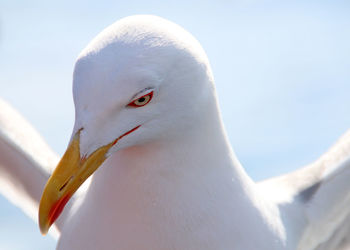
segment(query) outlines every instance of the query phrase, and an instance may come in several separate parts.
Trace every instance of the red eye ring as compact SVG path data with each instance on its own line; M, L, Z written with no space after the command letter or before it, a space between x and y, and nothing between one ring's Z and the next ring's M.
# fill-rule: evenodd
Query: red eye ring
M134 107L141 107L147 105L151 100L153 96L153 91L140 97L134 100L127 105L127 106Z

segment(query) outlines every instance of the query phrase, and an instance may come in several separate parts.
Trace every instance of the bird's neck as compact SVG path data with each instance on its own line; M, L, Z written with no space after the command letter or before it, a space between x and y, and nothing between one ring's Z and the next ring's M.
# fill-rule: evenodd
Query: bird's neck
M119 242L131 247L126 249L137 249L137 242L132 243L132 235L137 235L137 241L147 246L139 249L225 249L245 234L249 234L253 227L258 230L265 226L263 215L259 212L253 183L244 171L231 150L218 116L218 118L205 126L197 126L190 137L186 136L180 136L171 141L150 143L126 149L113 154L96 173L81 210L79 217L86 216L90 217L98 213L98 218L94 224L94 230L104 230L105 240L113 241L117 236ZM246 238L246 249L257 249L250 245L252 239Z
M179 211L184 203L195 206L212 202L222 208L224 204L219 205L220 201L227 205L232 200L235 206L229 209L237 209L238 204L247 205L249 199L244 198L244 201L238 202L243 197L252 197L254 193L254 183L247 175L234 154L228 141L218 112L214 109L213 114L209 114L202 120L194 124L192 129L180 133L175 137L133 147L122 150L112 155L95 175L92 184L92 190L105 190L107 186L115 194L114 199L118 202L122 199L133 197L143 203L152 202L161 206L168 206L168 203L173 202L172 208L179 206ZM120 193L120 198L115 196ZM130 196L124 195L130 192Z

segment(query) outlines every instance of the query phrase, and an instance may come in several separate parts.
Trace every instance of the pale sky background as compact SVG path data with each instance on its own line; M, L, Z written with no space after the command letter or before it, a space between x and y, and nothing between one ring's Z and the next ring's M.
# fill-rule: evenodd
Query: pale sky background
M259 180L293 170L315 160L350 127L350 1L342 1L231 1L227 0L209 1L202 0L198 1L179 0L175 1L110 1L106 0L92 1L0 0L0 97L8 101L28 119L58 154L62 155L68 142L73 124L73 106L71 90L72 74L75 58L88 42L104 28L120 18L135 14L152 14L161 16L177 23L192 33L201 43L209 57L213 70L224 120L231 143L243 165L253 179ZM0 196L0 250L54 250L55 242L51 237L42 237L36 224L23 215L21 211Z

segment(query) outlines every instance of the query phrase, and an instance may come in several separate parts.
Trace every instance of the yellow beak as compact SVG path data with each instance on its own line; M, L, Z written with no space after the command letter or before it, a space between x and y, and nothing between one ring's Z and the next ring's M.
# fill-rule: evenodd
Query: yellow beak
M47 182L40 202L39 211L39 226L42 234L45 235L48 231L50 227L55 221L63 210L64 207L69 200L76 191L91 174L103 163L106 158L106 154L111 147L116 143L116 141L101 147L94 152L87 158L80 158L80 130L75 135L69 146L52 175Z

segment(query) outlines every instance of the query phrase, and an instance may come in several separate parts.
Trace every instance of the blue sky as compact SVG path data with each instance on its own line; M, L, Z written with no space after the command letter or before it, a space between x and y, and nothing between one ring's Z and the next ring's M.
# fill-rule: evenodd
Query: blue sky
M118 19L132 14L151 14L158 15L176 22L192 33L200 42L208 54L213 70L224 120L230 140L239 158L247 171L256 181L290 171L317 159L334 141L350 127L350 3L346 1L228 1L190 1L179 0L172 3L164 1L110 1L106 0L94 1L10 1L0 0L0 97L6 100L21 112L39 131L57 153L61 155L64 151L72 129L74 112L71 91L72 73L74 62L81 49L101 30ZM40 235L37 225L27 218L16 208L0 197L0 249L36 249L54 249L55 240Z

